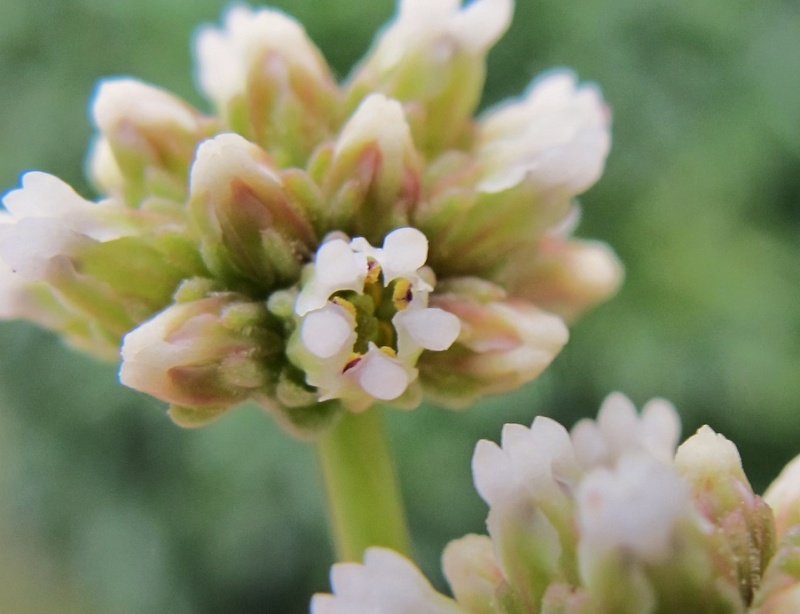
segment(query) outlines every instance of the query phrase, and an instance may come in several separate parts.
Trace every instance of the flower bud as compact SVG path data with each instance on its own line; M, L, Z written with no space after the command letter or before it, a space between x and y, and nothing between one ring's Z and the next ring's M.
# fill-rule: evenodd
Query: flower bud
M787 465L764 493L763 498L772 510L775 518L776 532L778 538L782 538L792 530L800 525L800 455Z
M108 189L110 195L123 199L131 205L137 205L147 194L157 194L182 199L186 189L185 179L197 142L212 132L214 123L179 98L161 89L132 78L115 78L102 80L97 87L92 105L92 116L101 134L92 153L89 168L98 187Z
M459 143L471 130L470 116L477 105L485 79L485 58L488 50L508 27L513 9L512 0L475 0L462 8L460 0L402 0L395 18L380 35L372 49L350 78L349 99L354 106L370 91L379 91L406 104L415 141L426 154L432 155Z
M233 287L243 284L261 293L277 285L285 285L298 278L302 259L309 257L316 238L308 213L286 188L267 153L256 145L233 133L226 133L204 142L199 146L190 177L190 209L192 218L199 228L203 258L210 270Z
M270 328L266 307L261 303L247 301L244 297L231 293L219 293L197 300L172 305L126 335L122 347L122 363L119 376L123 384L149 394L171 404L170 415L175 422L186 427L201 426L218 417L233 406L249 398L266 398L277 359L282 349L280 339Z
M290 17L274 9L252 9L238 4L230 8L225 15L223 29L205 26L197 33L195 44L199 86L213 102L228 127L269 151L281 166L302 166L315 146L333 134L338 121L337 106L339 95L335 82L323 57L307 36L301 25Z
M765 571L753 600L752 607L749 611L753 614L791 614L800 611L800 531L795 528L783 535L777 546L776 551Z
M623 282L624 270L612 248L601 242L571 239L548 233L542 237L534 249L529 249L510 259L498 277L512 294L531 302L570 321L591 307L613 296Z
M775 548L775 532L773 516L769 506L759 497L754 494L742 468L739 453L734 444L705 425L679 447L675 459L675 467L691 485L696 507L713 526L716 536L720 541L717 564L722 575L738 588L745 603L750 602Z
M465 406L485 394L494 394L511 390L537 377L550 363L568 340L568 330L561 319L523 301L507 299L501 289L487 282L472 278L461 278L442 285L441 291L431 296L431 305L457 316L461 323L461 333L455 344L445 352L424 355L420 363L425 389L438 402L451 406Z
M389 230L408 224L409 216L419 197L420 184L418 155L415 150L401 104L378 93L365 98L342 129L337 139L328 171L323 182L323 188L332 202L329 215L331 227L339 228L372 241L380 240ZM345 196L351 202L346 206L340 204Z
M442 556L442 569L447 580L458 603L471 614L494 614L500 610L498 602L502 586L505 582L503 572L494 555L494 546L488 537L480 535L469 535L451 542L446 546Z

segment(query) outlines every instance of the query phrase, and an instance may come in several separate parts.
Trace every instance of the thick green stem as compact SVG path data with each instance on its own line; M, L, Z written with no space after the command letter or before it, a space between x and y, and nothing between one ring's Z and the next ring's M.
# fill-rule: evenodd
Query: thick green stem
M331 520L339 561L361 561L365 550L370 546L384 546L405 554L409 552L409 540L404 511L388 447L382 429L380 411L374 408L359 414L346 412L342 419L327 433L322 436L317 444L318 456L326 488Z

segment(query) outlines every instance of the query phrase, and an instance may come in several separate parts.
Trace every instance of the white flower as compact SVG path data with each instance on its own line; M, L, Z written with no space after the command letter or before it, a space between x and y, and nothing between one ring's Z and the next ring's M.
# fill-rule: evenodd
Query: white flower
M619 393L613 393L606 398L601 407L596 421L587 419L580 421L573 427L571 435L579 461L585 469L603 465L610 466L628 453L642 452L666 464L671 464L680 432L680 420L673 406L663 399L654 399L645 404L640 415L637 415L635 407L628 398Z
M108 241L135 234L135 227L126 221L128 209L110 203L94 204L80 197L70 186L54 176L33 170L22 177L22 187L8 192L3 199L3 203L10 214L0 226L0 257L17 273L27 280L38 281L48 280L62 269L70 255L88 243Z
M503 427L501 446L487 440L481 440L476 446L472 461L472 470L477 491L491 508L504 505L513 506L508 500L518 498L530 499L535 502L555 501L563 498L566 493L576 486L580 470L569 434L563 426L549 418L537 416L530 428L515 424L507 424Z
M391 550L380 548L371 548L366 551L363 565L356 563L339 563L333 566L331 573L332 594L316 594L311 604L311 614L465 614L464 610L452 600L436 592L413 563Z
M610 145L610 113L603 101L599 90L593 85L578 86L575 75L566 71L556 71L534 81L523 100L506 103L486 113L480 123L478 155L482 162L483 177L478 189L487 192L500 192L528 180L542 191L557 189L570 196L583 192L600 177Z
M306 372L306 382L319 390L321 400L337 398L345 400L353 410L365 409L373 400L392 401L402 396L417 377L416 362L422 350L442 351L450 347L459 334L460 324L457 317L441 309L427 307L429 291L433 288L431 275L424 267L427 255L427 239L414 228L400 228L387 235L381 248L374 248L361 236L348 242L338 236L330 239L320 247L295 303L295 312L300 320L294 344L294 361Z
M405 56L423 48L440 55L448 53L448 42L477 53L483 53L504 33L510 23L514 3L510 0L476 0L463 7L460 0L401 0L396 18L382 34L374 53L375 60L380 70L390 70L403 60Z
M578 530L581 536L579 553L584 577L591 575L590 567L609 551L614 550L631 555L649 563L662 563L668 560L671 550L671 542L679 520L690 516L693 512L689 486L674 469L647 455L633 454L621 458L614 469L598 468L588 474L582 481L576 493Z
M279 55L281 59L320 79L330 78L327 65L319 52L309 40L302 26L291 17L277 10L264 8L252 9L243 5L234 5L225 13L223 29L207 25L197 32L195 43L200 87L219 109L225 109L232 99L244 93L249 75L264 58L266 54L273 53Z

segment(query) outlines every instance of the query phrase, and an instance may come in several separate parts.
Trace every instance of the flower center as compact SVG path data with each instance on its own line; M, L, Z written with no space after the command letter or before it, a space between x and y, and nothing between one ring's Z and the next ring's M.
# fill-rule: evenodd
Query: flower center
M353 347L354 358L366 353L371 342L391 355L395 355L398 351L397 340L397 332L391 320L398 312L406 309L413 300L412 283L404 278L394 278L388 285L384 284L383 273L379 263L373 259L368 259L368 273L361 293L351 290L336 291L331 297L330 301L346 309L355 319L357 337Z

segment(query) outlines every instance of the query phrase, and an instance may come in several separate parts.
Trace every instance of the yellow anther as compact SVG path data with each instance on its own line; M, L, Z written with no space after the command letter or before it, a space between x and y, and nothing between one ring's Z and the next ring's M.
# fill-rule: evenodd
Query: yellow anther
M379 348L379 349L387 355L391 357L396 357L396 351L392 348L388 346L383 346Z
M411 301L413 296L412 291L411 284L408 280L400 278L395 284L393 292L392 301L395 308L398 311L404 310Z
M357 312L355 306L349 301L338 296L334 296L331 300L331 302L342 307L350 313L355 320L357 317Z
M377 283L382 270L379 263L375 260L370 258L368 261L368 271L367 275L365 279L365 284L372 284Z

